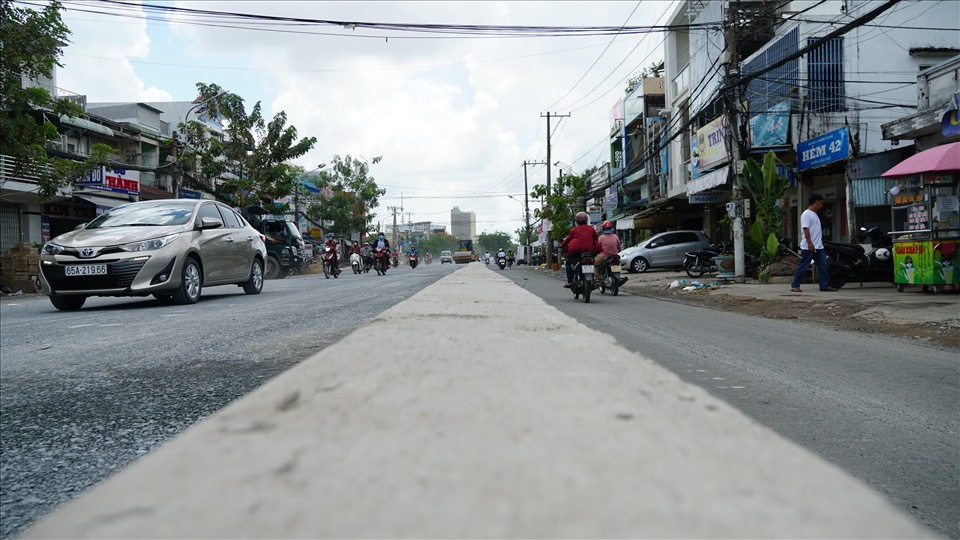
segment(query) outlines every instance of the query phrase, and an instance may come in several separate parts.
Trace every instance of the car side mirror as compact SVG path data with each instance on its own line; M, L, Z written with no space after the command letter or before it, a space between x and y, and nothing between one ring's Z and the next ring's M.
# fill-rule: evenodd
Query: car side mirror
M213 229L223 227L223 222L221 219L210 217L204 217L201 219L200 230Z

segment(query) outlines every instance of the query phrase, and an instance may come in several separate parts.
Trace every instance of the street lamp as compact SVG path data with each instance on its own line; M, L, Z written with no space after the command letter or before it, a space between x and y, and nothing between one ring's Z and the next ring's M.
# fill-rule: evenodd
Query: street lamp
M182 166L177 155L179 142L177 131L173 131L173 152L174 158L177 164L176 172L176 176L174 184L174 198L180 198L180 193L182 178ZM213 96L198 102L188 109L184 116L184 121L180 124L185 124L189 118L189 115L196 109L214 99L218 98L228 92L224 89L219 89Z

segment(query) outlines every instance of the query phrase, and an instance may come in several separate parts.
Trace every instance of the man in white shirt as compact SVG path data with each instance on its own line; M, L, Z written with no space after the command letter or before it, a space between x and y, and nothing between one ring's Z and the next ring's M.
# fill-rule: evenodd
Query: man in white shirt
M802 229L800 248L802 254L800 263L795 274L791 287L792 292L802 292L799 285L806 279L806 272L812 260L816 262L818 270L820 292L834 292L838 289L830 287L830 282L827 259L822 240L822 232L820 220L817 213L824 207L824 200L822 195L813 192L808 199L808 209L802 213L800 221Z

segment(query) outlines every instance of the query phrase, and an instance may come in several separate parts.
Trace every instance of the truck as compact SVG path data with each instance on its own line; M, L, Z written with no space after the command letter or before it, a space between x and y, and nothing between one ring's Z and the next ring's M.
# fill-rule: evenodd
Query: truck
M297 226L282 215L271 214L268 209L257 206L250 206L242 211L243 217L256 229L264 235L267 254L264 271L264 279L284 279L293 269L302 268L305 264L304 240Z
M477 260L477 256L473 249L473 244L472 240L459 240L459 250L453 254L453 262L457 264L462 264L472 262Z

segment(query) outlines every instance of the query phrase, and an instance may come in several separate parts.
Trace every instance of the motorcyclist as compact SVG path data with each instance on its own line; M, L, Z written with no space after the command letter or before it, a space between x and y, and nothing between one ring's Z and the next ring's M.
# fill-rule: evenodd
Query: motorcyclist
M362 254L361 248L359 242L354 242L351 247L349 251L349 254Z
M507 256L505 251L501 248L500 248L497 253L496 258L498 262L501 258L506 259Z
M377 233L377 238L373 242L372 247L375 249L379 247L386 248L389 252L390 246L389 241L385 237L384 233L382 231Z
M324 250L329 247L332 251L333 256L332 261L332 269L334 273L339 273L339 256L338 251L339 247L337 242L335 239L335 235L331 232L326 235L327 240L324 243Z
M578 260L580 255L586 253L594 254L600 251L600 247L598 243L598 235L595 229L588 224L589 217L586 212L581 211L576 214L575 218L576 226L572 228L561 244L561 249L566 249L566 258L565 265L567 282L563 287L570 288L573 282L574 273L573 268L573 261Z
M361 255L363 262L365 271L368 271L373 264L373 257L371 243L366 242L361 250Z
M617 255L622 250L622 243L615 231L612 222L608 221L604 221L601 226L602 234L598 237L598 242L600 246L600 252L595 259L595 263L598 268L603 265L608 258L613 255Z
M484 262L485 264L489 264L491 256L489 251L486 251L484 257Z

